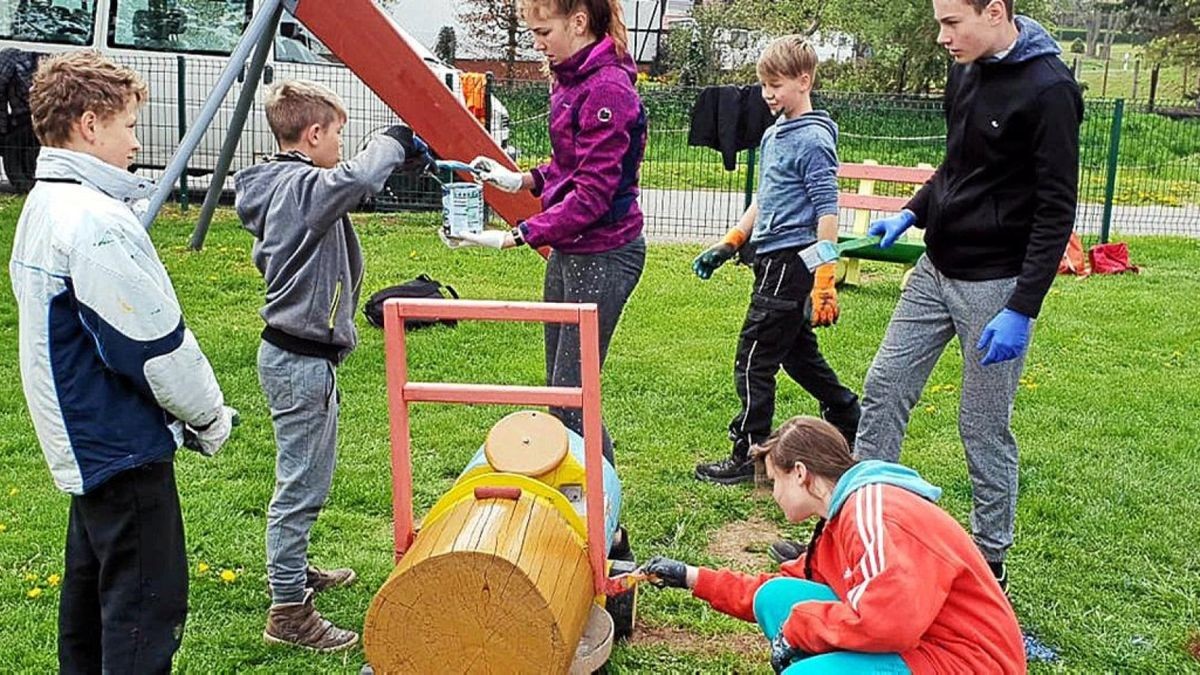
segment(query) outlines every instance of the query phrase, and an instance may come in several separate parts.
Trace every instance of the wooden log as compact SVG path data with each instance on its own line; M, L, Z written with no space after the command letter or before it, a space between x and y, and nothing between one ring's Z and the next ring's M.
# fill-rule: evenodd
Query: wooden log
M465 497L431 523L427 521L411 547L373 599L364 623L364 643L367 659L376 673L486 672L493 673L543 672L564 673L569 669L593 603L592 582L585 542L549 501L524 490L517 499Z

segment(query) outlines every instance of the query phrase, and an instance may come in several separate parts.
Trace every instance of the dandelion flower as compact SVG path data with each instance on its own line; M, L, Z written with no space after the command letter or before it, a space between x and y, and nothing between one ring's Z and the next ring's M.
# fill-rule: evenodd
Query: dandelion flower
M60 575L56 574L52 574L47 577L47 582L51 587L55 587L60 583L61 579Z
M222 581L226 583L230 583L234 582L237 578L236 573L229 569L225 569L220 573L220 577Z
M43 591L40 587L35 587L26 592L27 597L31 599L36 599L42 595Z
M200 562L197 567L197 573L201 575L207 573L211 569L209 565L204 562Z
M0 523L0 533L4 533L7 529L7 525L3 523Z
M36 582L38 579L38 575L31 573L26 573L23 578L27 582Z

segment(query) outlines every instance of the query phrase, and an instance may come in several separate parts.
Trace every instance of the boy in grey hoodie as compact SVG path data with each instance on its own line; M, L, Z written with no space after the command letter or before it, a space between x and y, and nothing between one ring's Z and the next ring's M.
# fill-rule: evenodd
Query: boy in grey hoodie
M266 281L266 303L259 312L265 323L258 355L259 378L270 407L277 445L276 486L269 508L266 534L267 568L272 601L264 636L267 641L297 645L319 651L336 651L354 646L359 635L335 626L314 610L313 593L351 583L357 575L350 569L321 570L307 564L308 535L328 495L334 469L339 401L335 369L357 345L354 317L363 275L362 251L347 213L366 197L380 191L394 169L422 170L433 162L427 147L408 127L397 125L371 140L364 150L348 162L341 163L341 130L348 118L340 97L319 84L289 80L269 90L265 104L268 121L281 151L261 163L236 174L236 209L244 227L256 237L252 259Z
M802 36L792 35L771 42L756 65L768 106L781 117L761 140L761 177L758 197L721 242L697 256L692 269L705 280L747 241L754 247L754 284L735 359L734 381L742 406L728 428L733 447L729 458L696 466L696 478L724 485L754 480L755 473L750 448L765 441L771 430L775 404L776 375L780 367L819 401L822 415L852 443L860 415L857 395L842 385L821 354L812 325L827 326L837 321L838 311L833 266L827 264L811 274L799 257L800 251L820 239L837 241L837 127L827 113L812 109L811 91L817 65L816 53Z

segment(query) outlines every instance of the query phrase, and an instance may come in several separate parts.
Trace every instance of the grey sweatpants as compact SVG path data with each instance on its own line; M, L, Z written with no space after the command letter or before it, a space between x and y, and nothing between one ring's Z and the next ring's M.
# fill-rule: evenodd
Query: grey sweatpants
M302 602L305 594L308 544L310 531L328 495L335 465L339 405L334 364L323 358L295 354L264 341L260 345L258 356L259 378L271 411L277 449L275 491L268 508L266 535L267 571L273 603Z
M601 366L605 361L609 345L624 307L637 284L644 268L646 252L645 240L640 236L632 242L613 250L596 254L564 254L554 250L549 257L545 274L543 300L547 302L596 303L598 307L600 354ZM548 324L545 328L546 383L550 386L581 386L579 329L577 325ZM582 415L579 409L552 408L550 412L560 418L566 426L577 433L582 434ZM602 428L604 456L614 462L611 439L606 426Z
M984 354L975 348L986 324L1002 310L1016 285L1016 278L981 281L962 281L944 277L924 255L918 262L894 312L884 338L867 375L856 442L856 457L898 462L908 420L935 365L950 340L958 335L963 356L963 374L959 410L959 429L973 486L974 506L970 520L975 542L989 562L1002 562L1012 544L1018 488L1018 446L1010 428L1014 400L1025 357L983 367L979 363Z

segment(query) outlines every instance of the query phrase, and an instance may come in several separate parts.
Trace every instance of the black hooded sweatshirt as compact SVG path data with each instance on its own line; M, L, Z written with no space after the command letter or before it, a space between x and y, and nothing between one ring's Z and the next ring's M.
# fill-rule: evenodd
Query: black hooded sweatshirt
M1037 317L1075 223L1079 168L1079 134L1084 101L1070 71L1060 59L1058 46L1042 27L1033 20L1018 15L1019 38L1006 56L951 67L943 104L947 125L947 150L944 162L906 207L917 216L916 226L924 228L928 257L940 272L949 278L974 281L1019 277L1006 307L1029 317Z

